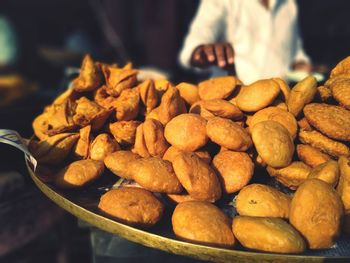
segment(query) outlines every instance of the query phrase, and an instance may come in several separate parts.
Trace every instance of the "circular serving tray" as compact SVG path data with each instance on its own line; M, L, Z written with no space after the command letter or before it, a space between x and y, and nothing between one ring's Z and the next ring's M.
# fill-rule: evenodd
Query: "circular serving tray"
M258 252L245 251L244 248L234 249L226 249L194 244L177 240L171 230L171 209L166 209L164 216L166 220L162 220L158 225L147 230L138 229L118 222L100 213L97 207L100 196L109 188L103 187L108 182L103 180L86 188L77 191L67 190L63 191L56 188L52 185L48 183L44 183L35 173L29 163L26 161L27 168L32 179L37 186L45 195L62 208L78 218L87 222L96 227L134 242L150 247L158 249L175 254L187 256L203 260L218 262L316 262L333 261L350 262L350 239L342 239L337 243L337 247L328 250L316 251L309 251L301 255L264 253ZM112 177L116 181L117 177Z

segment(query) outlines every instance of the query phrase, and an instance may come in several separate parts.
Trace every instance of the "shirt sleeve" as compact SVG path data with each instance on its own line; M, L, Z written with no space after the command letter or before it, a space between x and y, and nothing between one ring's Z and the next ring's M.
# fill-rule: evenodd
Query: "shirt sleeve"
M196 47L202 44L215 43L220 37L224 30L227 13L226 5L224 0L201 0L201 1L196 14L190 26L189 31L186 37L181 51L180 52L179 61L182 66L186 68L190 68L190 63L191 57L193 52Z

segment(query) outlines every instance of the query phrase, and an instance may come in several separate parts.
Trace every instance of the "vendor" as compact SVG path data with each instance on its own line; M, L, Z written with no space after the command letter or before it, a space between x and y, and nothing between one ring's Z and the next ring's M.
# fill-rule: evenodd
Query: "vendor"
M200 4L196 15L191 25L180 54L180 63L187 68L195 67L204 69L208 68L213 76L226 75L228 70L234 66L238 77L246 84L250 83L263 78L284 77L291 68L296 70L311 71L311 65L310 60L303 50L302 42L298 29L298 12L295 0L202 0Z

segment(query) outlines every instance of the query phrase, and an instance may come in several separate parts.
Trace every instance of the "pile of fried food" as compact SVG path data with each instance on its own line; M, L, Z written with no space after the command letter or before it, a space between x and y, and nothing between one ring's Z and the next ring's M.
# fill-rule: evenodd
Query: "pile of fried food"
M102 213L123 223L144 228L152 226L161 220L164 209L164 202L152 193L160 193L168 199L177 204L172 215L172 229L179 239L195 243L228 248L234 247L238 242L244 247L252 250L281 253L301 253L306 249L332 248L341 232L350 233L350 119L350 57L340 62L332 71L329 79L324 86L318 86L314 77L310 76L296 84L292 89L280 78L264 79L248 85L231 76L213 78L194 85L185 82L175 85L164 79L138 81L136 70L129 64L122 68L93 61L90 56L85 56L80 74L73 82L71 88L61 95L34 120L33 127L37 140L31 140L30 150L42 166L60 168L52 179L56 187L66 189L81 188L104 176L105 167L117 176L137 182L138 187L123 187L110 190L102 195L98 207ZM232 219L214 204L220 199L231 194L236 195L235 204L238 214ZM258 178L265 171L280 184L291 189L291 194L287 194L270 185L250 183L253 177Z

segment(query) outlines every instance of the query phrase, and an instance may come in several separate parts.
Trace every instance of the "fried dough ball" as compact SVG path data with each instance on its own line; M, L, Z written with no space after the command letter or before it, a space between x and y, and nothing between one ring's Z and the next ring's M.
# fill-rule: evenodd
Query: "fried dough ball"
M165 130L164 134L167 141L172 145L179 149L179 150L191 152L197 150L206 144L208 140L206 129L206 120L200 116L196 114L182 114L175 117L165 126Z
M214 157L212 166L217 173L219 179L221 183L223 191L227 193L233 193L238 191L248 184L251 179L253 175L254 169L254 165L248 154L243 152L235 152L227 150L219 153Z
M289 224L280 218L237 216L233 220L232 228L234 235L243 246L250 249L261 251L279 253L302 253L306 248L304 240L298 232Z
M115 107L116 111L116 119L119 121L126 121L135 119L137 117L139 110L139 105L140 97L138 89L134 88L135 89L124 89L113 105Z
M243 118L243 114L240 109L236 106L225 100L219 99L215 99L211 100L204 100L198 101L192 105L192 106L189 111L191 113L195 113L200 115L204 118L208 120L210 118L215 116L225 118L236 120L239 120Z
M197 200L206 201L214 201L218 200L221 196L221 188L219 180L217 176L211 167L194 153L187 153L183 152L178 155L173 162L173 167L177 177L183 186L190 195Z
M343 215L343 205L341 199L335 190L330 185L323 181L318 179L308 179L299 187L295 193L291 203L290 216L289 218L290 222L306 239L310 249L319 249L330 248L334 243L340 232L341 223L341 219Z
M243 111L248 112L255 112L264 108L268 106L273 102L280 92L279 84L271 79L266 79L264 80L259 80L247 86L242 87L242 88L238 95L236 99L237 106Z
M317 83L316 79L312 76L309 76L297 83L292 89L289 98L287 102L288 107L288 111L292 113L294 116L298 116L301 111L303 110L304 106L312 101L317 92Z
M131 145L135 143L136 131L137 127L142 123L139 121L132 120L130 121L119 121L112 123L109 124L109 130L110 132L118 143L124 145Z
M299 160L300 160L309 166L313 168L317 166L330 160L330 156L313 147L309 145L302 144L298 144L300 145L297 145L297 152Z
M177 155L183 152L183 151L180 150L173 146L170 146L164 154L163 156L163 160L167 160L171 162L173 162ZM204 151L198 150L196 151L192 153L194 153L200 158L204 161L209 164L211 163L211 157L208 151Z
M89 125L85 127L80 129L80 136L74 148L74 152L73 152L76 158L81 159L87 159L89 154L89 150L92 137L91 134L91 125Z
M283 168L277 169L269 166L267 167L267 171L270 175L271 176L276 178L276 180L293 190L297 189L301 183L302 184L308 177L310 172L311 172L311 168L302 162L301 162L295 161L297 162L293 162L288 166Z
M290 134L286 128L276 121L271 121L269 120L260 122L253 126L252 131L252 138L256 149L260 157L270 166L275 168L279 168L288 166L291 162L293 156L294 150L294 145L293 140Z
M120 146L119 145L115 140L111 138L111 136L105 133L101 133L93 140L90 146L90 152L89 154L91 159L96 160L103 161L106 156L110 153L120 150Z
M116 175L123 178L128 179L132 179L132 172L130 168L131 163L136 160L142 157L130 151L117 151L107 155L104 160L104 163L106 167Z
M347 157L341 156L338 160L340 174L339 181L337 188L337 191L341 197L342 200L344 205L345 210L348 211L350 208L350 161Z
M246 151L252 145L252 141L248 132L238 124L228 119L217 117L213 117L207 122L206 129L207 134L210 139L214 142L228 149L236 151Z
M176 236L181 239L187 241L200 244L229 248L234 246L235 242L235 239L231 229L231 220L218 208L214 205L206 202L198 201L189 201L178 204L175 209L172 216L172 224L173 230Z
M217 77L213 78L203 81L198 84L199 97L203 100L220 99L224 99L230 96L233 92L237 86L238 82L238 81L235 77L231 76L225 76L221 77Z
M106 193L101 197L98 207L102 212L111 216L121 222L133 226L150 227L154 225L161 219L164 209L164 205L150 192L142 188L128 187L123 188L111 190Z
M339 167L337 161L331 160L328 161L315 167L311 170L309 175L308 178L316 178L321 180L324 181L329 184L333 187L335 187L338 182L340 172L339 171Z
M266 185L260 184L252 184L247 186L246 186L241 190L237 196L236 201L236 208L239 215L249 216L266 217L272 217L289 218L289 211L290 207L291 197L283 193L272 187Z
M198 87L189 83L184 82L180 82L176 87L179 90L180 94L180 95L188 105L191 105L200 100L199 94Z
M89 184L97 179L103 174L104 170L104 166L103 162L95 160L88 159L86 160L82 160L76 161L71 163L56 174L54 182L57 187L67 189L71 189L80 188L88 184Z
M333 105L314 103L305 106L304 110L304 114L310 124L327 136L335 140L350 141L350 111L338 106Z
M167 193L172 194L181 193L183 189L178 178L176 176L173 169L171 163L158 157L151 157L149 158L141 158L136 160L131 163L131 169L133 170L131 173L133 179L140 185L146 189L150 191L155 192Z

